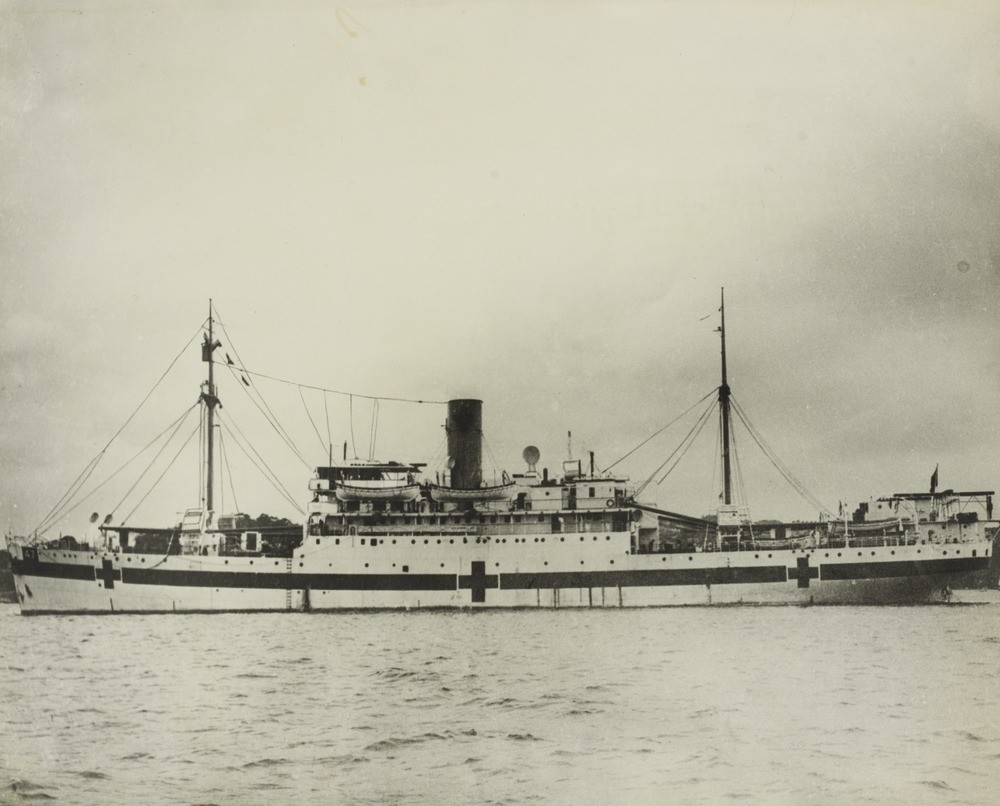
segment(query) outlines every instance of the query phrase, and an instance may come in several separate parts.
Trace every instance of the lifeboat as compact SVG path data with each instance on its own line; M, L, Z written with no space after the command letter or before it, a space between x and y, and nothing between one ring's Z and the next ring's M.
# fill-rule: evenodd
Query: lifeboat
M490 502L509 500L514 495L515 484L513 482L505 484L468 489L449 488L433 484L428 484L428 490L432 499L438 502L446 503L479 501Z
M417 483L390 486L383 484L348 483L340 481L336 483L335 490L336 498L342 502L351 501L393 501L406 502L416 500L420 493L420 487Z

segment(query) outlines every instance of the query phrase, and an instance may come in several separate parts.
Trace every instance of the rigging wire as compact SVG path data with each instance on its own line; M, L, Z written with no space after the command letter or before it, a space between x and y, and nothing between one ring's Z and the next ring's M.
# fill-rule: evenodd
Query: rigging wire
M305 461L290 435L286 431L260 392L255 385L240 383L241 387L261 413L290 449L307 468L311 469L310 465ZM217 308L214 308L221 329L242 368L243 361L220 316ZM236 371L235 366L227 362L225 365L235 379ZM250 387L260 400L260 405L249 392Z
M122 526L130 518L152 492L170 469L176 461L180 454L198 431L198 426L191 433L181 446L170 462L157 479L152 486L136 505L121 522Z
M279 437L306 468L311 470L312 466L307 463L295 445L286 434L284 430L273 416L273 414L269 415L270 410L263 398L260 398L265 407L263 408L244 386L242 383L238 384L271 427L278 435ZM231 365L226 365L234 376L238 373ZM267 407L267 412L263 409Z
M714 508L717 508L719 499L722 493L716 494L716 485L717 473L719 473L719 460L722 450L722 439L723 435L722 422L722 412L720 406L719 411L719 425L717 432L716 449L714 453L713 466L709 490L709 495L710 499L707 511L712 512Z
M427 464L427 471L428 475L431 468L435 468L437 470L442 467L447 440L447 436L441 438L441 440Z
M355 437L353 425L353 395L351 395L349 399L349 408L350 428L352 449L355 459L358 458L355 440Z
M808 503L818 509L820 513L829 513L833 511L820 501L794 476L790 470L764 441L762 436L752 424L735 399L731 399L735 411L750 435L782 476Z
M253 458L247 450L240 442L232 431L228 429L228 425L224 425L224 427L229 433L235 443L240 450L257 469L263 477L278 493L283 498L299 512L304 515L305 513L291 495L281 486L280 481L272 477L273 473L269 468L266 470Z
M52 517L52 523L74 511L133 462L168 432L186 418L194 408L198 406L199 400L192 405L135 454L111 474L76 501L69 502ZM45 529L52 528L50 523Z
M47 523L46 529L51 528L49 521L53 513L60 509L66 501L70 500L87 481L110 446L136 416L180 358L201 332L206 320L201 323L196 331L172 361L143 399L121 427L114 434L108 442L95 457L91 460L65 493L42 519L33 531L36 536L42 525Z
M685 416L692 410L712 395L716 393L718 389L713 389L693 404L681 414L659 429L641 442L634 448L606 468L604 472L608 472L618 464L626 459L654 438Z
M199 483L197 494L197 500L201 503L206 503L204 494L205 486L205 473L207 461L207 450L205 436L205 422L207 418L204 411L201 411L199 421L199 459L198 463Z
M192 410L190 409L177 424L173 431L148 464L122 497L122 499L111 509L110 514L113 515L122 505L128 497L135 489L149 470L150 470L182 426L187 415ZM195 431L199 433L202 429L201 417Z
M708 408L704 414L696 424L686 438L686 444L683 442L674 452L681 451L674 461L657 482L657 485L661 484L678 465L699 435L710 418L714 404Z
M326 451L326 447L323 443L320 433L312 417L305 400L302 391L301 385L298 389L299 395L308 418L325 454Z
M779 472L792 487L809 503L824 512L830 511L818 501L792 473L769 446L765 442L755 427L753 427L745 413L738 406L734 406L738 415L751 436Z
M229 478L230 487L233 499L234 511L238 513L239 509L235 488L232 476L231 467L228 461L228 455L224 444L222 428L220 431L220 451L222 455L224 466ZM224 485L220 485L220 489L224 489ZM225 510L223 505L223 512Z
M369 461L374 460L380 406L377 398L373 402L370 432L369 453Z
M323 394L324 407L326 419L326 427L328 438L327 444L330 454L332 454L332 438L330 424L330 420L327 396L325 390Z
M274 480L272 483L276 483L280 486L284 496L294 504L294 498L280 482L278 475L273 471L242 430L236 421L232 419L232 424L239 436L245 444L250 449ZM237 445L253 461L246 449L234 433L230 429L230 434ZM227 422L231 419L227 417Z
M260 461L260 465L254 459L233 432L229 429L227 416L227 422L223 422L224 428L229 432L237 446L258 469L275 489L297 510L304 515L304 511L294 498L281 483L277 476L242 432L234 419L232 423L239 435L254 454ZM261 463L267 471L261 468Z
M409 403L425 405L446 405L448 401L408 398L383 395L374 395L364 394L301 383L278 377L261 372L247 369L241 360L239 370L249 375L293 386L300 386L310 389L347 397L355 397L361 399ZM224 365L222 361L214 361L214 363Z
M226 512L224 496L225 480L225 473L222 471L219 486L219 512L224 513ZM221 428L215 426L220 431L220 456L222 459L223 465L225 468L225 458L223 453L222 455L221 438Z
M699 416L692 428L684 438L681 443L652 473L636 490L633 497L638 497L642 492L681 449L690 436L699 426L704 418L708 416L716 404L714 399ZM699 403L708 398L707 394Z
M742 466L739 459L735 428L731 433L732 449L736 471L738 494L747 514L747 522L751 543L754 543L753 523L749 513L749 499L746 492L745 482L742 470Z
M494 482L496 482L496 474L497 470L504 471L497 459L488 440L486 438L485 434L482 434L482 442L486 449L492 463L494 474Z

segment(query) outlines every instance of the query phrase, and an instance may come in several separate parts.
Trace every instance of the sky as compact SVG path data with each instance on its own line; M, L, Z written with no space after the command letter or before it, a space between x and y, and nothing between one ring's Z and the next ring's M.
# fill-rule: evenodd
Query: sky
M0 528L18 535L35 529L92 459L101 456L81 494L109 475L194 403L206 368L194 343L212 298L225 328L222 349L250 371L360 396L351 398L253 377L251 389L220 367L221 415L245 433L297 503L331 442L365 458L371 453L372 395L440 401L463 396L483 399L487 474L523 471L522 448L539 446L542 466L557 469L569 450L606 468L719 385L719 290L725 286L729 379L735 398L771 449L818 500L836 511L837 502L926 488L937 465L942 488L994 489L1000 481L1000 226L1000 9L992 2L369 2L2 2L0 25ZM443 405L381 402L373 456L441 465ZM702 516L718 503L717 424L713 418L674 471L644 495L671 510ZM737 428L742 483L754 518L807 519L817 516ZM169 446L143 477L149 451L52 526L51 533L81 533L91 510L120 519L141 499L176 450ZM198 500L197 435L128 521L161 526ZM223 505L255 514L298 515L231 443ZM697 409L613 468L640 483L666 460L694 423ZM302 457L290 451L254 404L262 395ZM111 446L101 452L178 354L174 368Z

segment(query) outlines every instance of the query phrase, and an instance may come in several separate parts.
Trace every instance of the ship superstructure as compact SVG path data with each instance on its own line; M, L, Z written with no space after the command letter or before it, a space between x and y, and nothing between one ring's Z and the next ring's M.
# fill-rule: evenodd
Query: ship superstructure
M734 500L729 441L730 393L726 373L724 307L722 383L717 392L722 424L723 496L715 519L687 516L643 502L640 490L623 477L595 469L594 457L564 460L558 475L536 470L540 452L529 445L522 454L528 469L487 482L482 471L482 402L470 399L451 400L446 408L447 467L432 478L422 463L347 458L318 467L310 482L305 521L298 529L250 527L242 517L214 513L211 438L206 449L205 488L200 506L186 511L174 528L152 529L96 523L83 540L21 541L12 546L16 588L24 614L79 612L279 611L443 607L608 607L728 604L886 603L947 601L953 588L988 566L998 525L992 518L992 492L929 491L875 499L842 516L808 523L753 524ZM210 371L201 396L204 417L212 418L219 403L212 373L215 342L210 315L202 352Z

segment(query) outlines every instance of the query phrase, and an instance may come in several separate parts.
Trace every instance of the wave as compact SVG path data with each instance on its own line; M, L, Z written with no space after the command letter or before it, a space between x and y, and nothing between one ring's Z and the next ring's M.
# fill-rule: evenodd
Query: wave
M412 745L434 740L444 740L448 737L440 734L431 732L412 737L393 737L375 742L367 746L364 750L375 752L379 752L397 749L405 746Z
M266 758L246 763L243 766L244 769L260 768L268 768L286 765L292 762L288 759L282 758Z

